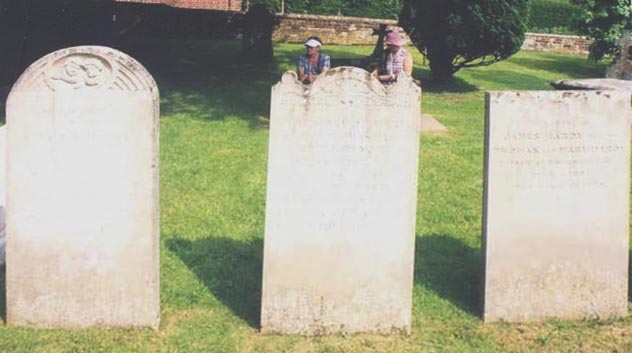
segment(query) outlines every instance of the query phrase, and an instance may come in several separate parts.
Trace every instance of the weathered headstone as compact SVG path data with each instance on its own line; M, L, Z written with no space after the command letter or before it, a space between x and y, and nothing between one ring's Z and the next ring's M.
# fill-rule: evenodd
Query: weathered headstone
M159 323L159 251L158 194L158 91L153 79L137 61L118 51L103 47L75 47L57 51L42 58L29 67L12 89L7 104L7 138L8 160L7 186L7 321L12 325L73 328L95 326L140 326L157 327Z
M606 78L626 80L632 80L632 36L629 30L624 30L622 36L617 43L620 51L615 63L606 69Z
M483 233L485 260L484 320L522 322L552 318L573 319L589 317L607 318L625 315L627 310L628 268L628 232L629 212L631 92L621 91L519 91L515 92L491 92L487 94L487 125Z
M261 330L265 333L323 334L337 332L377 332L410 331L417 190L417 179L421 90L408 78L401 75L397 83L385 87L367 72L358 68L343 67L331 70L309 87L301 84L294 73L288 72L272 90L271 121L264 255Z
M632 81L626 80L607 78L603 78L601 79L567 79L559 80L549 83L555 88L559 90L601 90L632 91Z
M6 127L2 126L0 129L0 266L5 265L5 256L6 238L5 233L6 223Z

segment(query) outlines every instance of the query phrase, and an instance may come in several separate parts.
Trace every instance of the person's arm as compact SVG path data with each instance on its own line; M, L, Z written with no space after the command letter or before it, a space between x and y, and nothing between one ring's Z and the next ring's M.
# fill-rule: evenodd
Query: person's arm
M410 76L412 75L413 66L413 62L412 55L410 52L407 52L404 61L403 65L403 69L406 74Z
M387 74L383 75L380 75L376 77L381 81L391 81L395 79L395 75L391 74Z
M329 71L331 64L330 57L327 55L324 56L323 64L321 69L320 74L324 74Z
M307 75L304 68L303 62L303 58L301 57L299 57L297 64L297 70L299 78L299 81L304 82L307 77Z
M302 82L304 82L308 76L303 68L299 68L298 70L299 80Z
M382 58L380 62L375 68L372 74L380 81L390 81L394 79L394 76L387 73L388 74L382 74L381 76L380 72L384 72L383 68L387 59L386 57L387 53L385 53Z

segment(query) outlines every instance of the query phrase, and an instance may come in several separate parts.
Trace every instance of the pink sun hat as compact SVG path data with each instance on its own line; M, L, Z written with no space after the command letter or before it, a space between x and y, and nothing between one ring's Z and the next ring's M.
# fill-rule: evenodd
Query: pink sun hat
M386 36L386 44L388 45L399 46L403 46L403 41L400 36L398 32L394 31L390 31Z

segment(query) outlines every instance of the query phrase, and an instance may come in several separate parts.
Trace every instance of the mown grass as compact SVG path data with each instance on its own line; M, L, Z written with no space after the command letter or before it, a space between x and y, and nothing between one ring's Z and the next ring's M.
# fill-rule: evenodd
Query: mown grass
M303 49L295 45L276 45L276 63L248 64L239 59L239 44L235 42L181 41L139 42L128 48L129 53L140 60L155 77L161 91L161 285L162 321L160 330L87 330L73 331L12 328L0 323L0 352L316 352L321 353L364 352L632 352L632 319L569 322L551 321L533 325L496 324L484 325L480 318L480 288L481 270L480 243L482 200L484 91L488 90L549 89L548 82L560 78L601 76L603 66L588 62L583 58L549 54L521 53L506 61L492 66L459 72L452 84L440 86L425 84L422 110L438 118L451 131L445 136L421 136L412 335L337 335L324 337L266 336L258 332L260 297L270 88L285 70L293 69L295 58ZM372 47L330 47L325 50L335 57L358 57L371 53ZM417 54L414 76L424 79L429 74ZM1 291L0 304L5 301Z

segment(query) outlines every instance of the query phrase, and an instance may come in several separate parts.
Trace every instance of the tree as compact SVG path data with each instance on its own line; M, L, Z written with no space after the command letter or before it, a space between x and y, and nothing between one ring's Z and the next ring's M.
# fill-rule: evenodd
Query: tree
M605 56L616 54L618 49L616 43L625 29L632 30L632 12L630 0L571 0L572 3L579 6L582 10L577 23L577 30L581 33L596 40L590 45L589 52L590 50L589 58L596 60L600 60Z
M528 0L405 0L399 21L417 48L429 61L432 78L441 81L449 80L460 68L488 65L508 58L519 50L524 40L529 11Z

